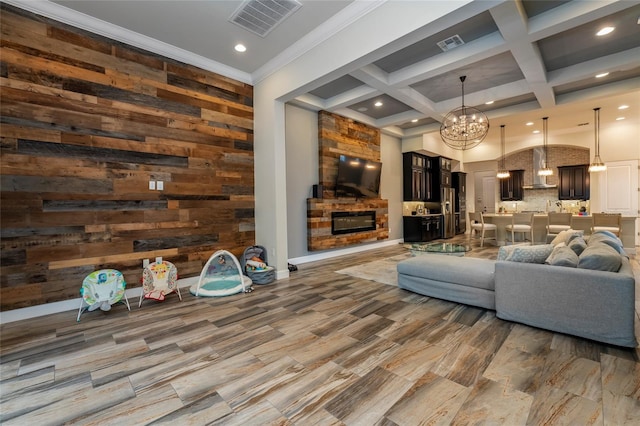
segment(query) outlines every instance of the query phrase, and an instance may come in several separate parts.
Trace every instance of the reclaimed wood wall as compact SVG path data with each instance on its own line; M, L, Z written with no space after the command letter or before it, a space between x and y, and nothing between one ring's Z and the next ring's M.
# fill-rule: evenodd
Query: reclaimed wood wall
M309 251L325 250L388 239L389 235L388 222L388 201L380 198L359 199L353 198L335 198L335 186L337 175L339 156L343 154L374 161L381 161L380 152L380 130L376 128L339 115L321 110L318 114L319 163L319 180L323 187L323 199L307 199L307 245ZM332 212L357 212L376 210L376 230L335 235L331 233Z
M254 221L253 90L252 86L141 50L1 4L0 90L1 182L0 224L1 228L1 309L6 310L77 298L83 278L94 269L115 268L123 272L129 288L139 286L142 260L161 256L177 266L180 278L198 275L204 263L216 249L226 249L239 256L255 240ZM149 190L149 181L163 181L164 190Z

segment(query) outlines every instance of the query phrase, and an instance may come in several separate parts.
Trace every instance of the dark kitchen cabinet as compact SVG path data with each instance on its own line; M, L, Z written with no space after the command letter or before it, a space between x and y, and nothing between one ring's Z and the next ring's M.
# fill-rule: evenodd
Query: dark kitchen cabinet
M430 199L433 185L433 181L431 171L431 158L414 152L403 153L403 201L426 201Z
M403 216L403 227L404 241L405 243L414 242L426 242L441 238L442 236L442 215L433 215L429 216Z
M510 178L500 179L500 191L501 201L518 201L523 200L524 190L523 192L524 176L524 170L509 170Z
M559 200L588 200L590 197L590 176L588 170L588 165L576 165L574 166L566 166L558 167L558 182Z

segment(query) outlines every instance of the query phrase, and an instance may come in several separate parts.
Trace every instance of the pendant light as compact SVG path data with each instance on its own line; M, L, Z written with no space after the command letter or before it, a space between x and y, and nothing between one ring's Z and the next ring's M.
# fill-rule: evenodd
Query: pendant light
M498 171L496 177L500 179L510 178L510 172L506 169L505 162L506 164L505 157L505 148L506 144L505 139L505 125L501 125L501 158L500 158Z
M485 114L479 110L473 107L468 107L464 105L464 82L467 76L461 76L460 80L462 84L462 106L451 111L446 115L442 122L440 129L441 137L445 144L453 149L464 150L473 148L482 142L489 130L489 121Z
M600 108L594 108L594 124L595 146L595 155L593 160L588 169L589 172L598 172L606 170L606 166L600 157L599 152L599 122L600 124L599 116L599 112Z
M553 175L553 170L549 167L548 162L548 125L547 123L548 117L543 117L543 142L544 156L543 167L538 170L538 176L548 176Z

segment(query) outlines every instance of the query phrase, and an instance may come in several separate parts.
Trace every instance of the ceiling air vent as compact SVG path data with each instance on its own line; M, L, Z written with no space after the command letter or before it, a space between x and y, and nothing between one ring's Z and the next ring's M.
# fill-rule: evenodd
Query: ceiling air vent
M464 44L464 42L459 35L455 35L439 42L437 42L437 45L445 52L450 50L463 44Z
M264 37L268 34L287 17L301 7L301 3L295 0L245 0L229 19L229 21L259 36Z

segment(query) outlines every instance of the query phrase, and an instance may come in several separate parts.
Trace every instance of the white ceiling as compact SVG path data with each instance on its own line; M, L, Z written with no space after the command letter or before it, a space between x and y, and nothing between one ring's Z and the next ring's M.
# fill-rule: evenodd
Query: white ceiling
M506 124L511 137L531 132L523 123L532 119L541 125L541 117L549 116L549 131L577 128L593 120L593 107L600 107L602 126L621 115L640 123L640 1L579 0L537 1L531 0L485 1L462 5L458 11L426 24L417 34L408 34L373 54L362 52L376 60L346 74L319 80L312 90L289 101L305 108L332 111L381 128L401 137L439 130L439 119L461 103L460 75L466 75L464 104L485 110L493 125ZM35 1L3 0L9 3L82 28L254 84L377 7L385 1L300 0L301 7L263 38L228 21L241 2L237 0L161 1ZM466 43L445 53L437 47L436 42L457 34ZM603 25L614 25L617 29L607 37L596 37L595 32ZM246 44L247 52L238 55L232 48L237 43ZM631 107L622 114L616 107L623 103ZM600 72L610 72L607 77L600 79L593 77ZM385 103L379 109L372 105L378 99ZM380 31L384 31L384 22L380 22Z

